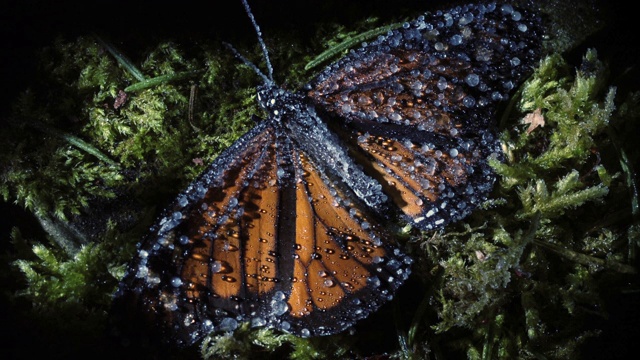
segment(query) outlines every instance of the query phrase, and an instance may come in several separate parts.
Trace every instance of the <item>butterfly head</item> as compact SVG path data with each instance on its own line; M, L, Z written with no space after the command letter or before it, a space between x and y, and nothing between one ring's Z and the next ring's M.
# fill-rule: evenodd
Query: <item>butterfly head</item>
M295 110L302 101L299 96L278 87L272 83L268 83L258 87L257 94L258 101L261 107L267 111L272 118L279 119L287 113Z

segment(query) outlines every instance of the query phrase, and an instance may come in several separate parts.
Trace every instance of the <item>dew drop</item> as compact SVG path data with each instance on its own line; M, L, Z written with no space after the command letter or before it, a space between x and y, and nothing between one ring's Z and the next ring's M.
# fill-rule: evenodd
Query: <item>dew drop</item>
M183 283L182 279L181 279L178 277L174 277L171 281L171 285L174 287L180 287Z
M220 321L219 329L222 331L230 332L235 330L238 326L238 322L234 318L228 317L225 318Z
M475 98L469 95L469 96L464 97L464 98L462 101L464 106L469 108L474 107L476 103Z
M512 90L514 87L514 85L512 81L506 81L502 83L503 87L507 90Z
M471 73L465 77L465 81L469 86L474 87L478 85L480 81L479 75Z
M369 97L363 94L360 94L357 100L359 105L360 105L364 106L369 105L372 103L372 99Z
M266 325L267 323L265 319L261 317L255 317L251 319L251 327L255 328L256 327L262 327Z
M223 268L223 265L221 261L216 260L216 261L211 262L210 268L211 266L211 272L215 274L216 273L221 272Z
M512 6L508 4L504 4L501 6L501 10L503 14L512 14L514 10Z
M144 278L148 276L149 272L149 270L147 266L141 265L139 267L138 265L138 270L136 274L136 277L139 278Z
M157 241L157 245L158 244L165 247L171 244L171 241L165 236L160 236Z
M376 276L372 276L368 278L367 279L367 283L374 288L378 288L381 284L380 279Z
M514 11L511 16L512 20L516 21L520 21L522 18L522 14L518 11Z
M474 15L471 13L466 13L460 18L459 23L461 25L467 25L474 21Z
M198 184L196 190L196 196L198 196L200 198L204 197L205 193L206 195L207 190L202 184Z
M438 89L441 90L445 90L447 87L447 80L443 77L442 77L438 80L437 85Z
M188 200L186 196L182 195L178 200L178 204L180 207L184 207L188 204Z
M395 112L393 112L388 116L389 118L390 119L394 121L398 121L402 119L402 116L399 114Z
M279 329L283 331L287 332L289 331L291 327L290 323L286 321L282 321L279 325Z
M188 314L184 316L183 323L186 328L194 323L194 318L193 314Z

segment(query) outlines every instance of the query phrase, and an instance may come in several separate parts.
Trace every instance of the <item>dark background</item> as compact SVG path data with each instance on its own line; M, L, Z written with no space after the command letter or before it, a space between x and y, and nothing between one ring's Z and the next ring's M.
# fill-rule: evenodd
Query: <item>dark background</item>
M20 92L25 90L37 75L38 51L60 36L70 40L78 36L96 33L106 37L136 61L135 55L142 56L160 40L172 39L178 42L201 41L208 38L225 39L231 42L244 41L255 41L255 34L239 1L178 2L144 1L26 1L10 0L2 2L0 10L0 132L6 126L5 121L9 115L11 103ZM337 21L345 24L375 15L383 20L412 15L433 6L443 5L446 1L408 0L403 1L301 0L253 0L250 4L266 38L272 28L301 32L302 36L314 36L314 24L321 21ZM619 94L623 94L629 89L640 90L638 62L638 27L637 12L620 2L614 3L602 1L597 2L607 27L590 37L574 53L581 57L587 47L596 47L600 58L610 62L613 70L625 75L618 78ZM625 350L634 348L640 338L640 295L636 293L622 297L614 296L604 299L610 315L608 320L594 320L593 326L604 330L603 334L586 345L584 356L589 359L609 358L625 359ZM10 254L9 234L12 227L17 226L27 235L38 230L38 225L25 210L0 200L0 252ZM16 290L3 284L0 311L0 345L6 347L33 342L36 347L39 339L21 339L20 330L4 320L11 316L11 307L5 303L6 294ZM0 271L8 271L8 264L0 264Z

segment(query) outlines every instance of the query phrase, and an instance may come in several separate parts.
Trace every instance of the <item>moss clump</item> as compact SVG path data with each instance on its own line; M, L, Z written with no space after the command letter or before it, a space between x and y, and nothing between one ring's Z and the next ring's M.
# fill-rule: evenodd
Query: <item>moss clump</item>
M250 329L247 323L232 333L211 335L205 338L201 346L201 355L203 359L231 359L256 357L256 353L261 353L264 358L276 358L285 356L291 359L299 360L332 359L348 357L348 341L342 341L334 342L321 339L305 339L289 334L279 334L267 329ZM338 336L333 339L341 338Z

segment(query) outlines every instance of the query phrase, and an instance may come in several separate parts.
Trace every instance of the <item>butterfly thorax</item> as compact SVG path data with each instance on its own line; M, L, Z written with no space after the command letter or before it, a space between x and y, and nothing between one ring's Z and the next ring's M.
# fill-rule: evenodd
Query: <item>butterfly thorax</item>
M270 84L266 84L258 88L258 102L269 114L267 121L272 122L279 130L284 132L302 149L309 155L311 161L315 163L317 167L342 179L347 186L366 204L371 207L378 208L388 199L382 192L379 185L369 176L364 173L348 156L345 145L333 132L329 130L326 123L320 118L312 104L300 93L293 93Z
M303 97L278 87L272 84L268 84L259 87L257 92L259 105L268 112L270 118L279 122L292 116L298 116L301 112L305 112L307 107L304 103Z

